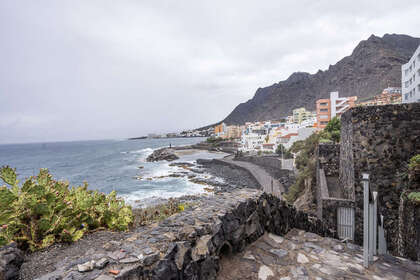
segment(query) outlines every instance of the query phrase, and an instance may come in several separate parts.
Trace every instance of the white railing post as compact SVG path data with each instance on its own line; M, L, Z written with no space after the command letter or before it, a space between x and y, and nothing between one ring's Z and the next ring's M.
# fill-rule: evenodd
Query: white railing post
M381 255L385 254L387 253L385 236L384 227L384 218L381 214L380 216L381 226L379 227L378 236L378 254Z
M374 205L373 203L369 203L369 208L368 206L369 212L369 227L368 240L369 246L368 245L369 257L369 262L373 262L374 240L373 234L374 230L373 218L374 210Z
M373 193L374 204L373 209L373 222L372 220L373 226L373 255L376 256L377 254L377 194L378 194L375 190Z
M363 172L362 177L363 187L364 191L363 212L364 212L363 219L363 254L364 264L365 268L368 268L369 264L369 174Z

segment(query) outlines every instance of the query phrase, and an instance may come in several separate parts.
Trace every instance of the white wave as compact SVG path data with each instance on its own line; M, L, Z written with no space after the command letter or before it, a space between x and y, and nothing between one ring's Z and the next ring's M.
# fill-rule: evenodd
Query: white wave
M180 197L186 195L190 195L209 194L204 190L205 186L198 184L193 183L189 181L185 178L179 178L182 184L170 189L157 188L153 190L138 190L121 196L128 204L133 206L144 205L144 204L148 205L153 204L153 201L164 199L175 198Z
M151 153L155 150L151 148L145 148L143 149L138 150L130 151L127 153L134 154L138 154Z

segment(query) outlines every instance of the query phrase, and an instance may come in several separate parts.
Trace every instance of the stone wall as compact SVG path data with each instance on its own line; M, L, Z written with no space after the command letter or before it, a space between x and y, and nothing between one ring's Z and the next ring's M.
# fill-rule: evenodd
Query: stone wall
M337 231L337 216L338 208L341 207L354 208L355 204L354 201L349 200L345 199L333 198L323 198L322 201L321 219L327 223L327 224L331 225L333 230Z
M22 265L24 259L23 254L16 246L16 242L11 244L7 245L0 248L0 280L18 279L20 266Z
M317 167L323 169L327 177L330 176L337 176L338 178L339 172L340 150L340 146L341 145L337 144L322 143L318 145L317 150Z
M413 156L420 153L420 103L378 106L355 107L344 113L341 118L342 126L341 134L340 181L345 189L345 198L354 199L356 204L355 215L356 224L355 241L361 244L363 236L363 189L361 181L362 172L370 173L370 185L372 191L378 191L378 212L384 216L384 225L388 249L393 254L397 254L398 225L400 198L403 188L400 183L399 172L402 172L407 161Z
M399 215L398 250L398 254L416 261L420 261L420 203L415 201L410 200L406 197L409 192L404 192L401 197L400 209Z
M336 180L327 180L329 179L338 178L339 172L340 150L340 145L337 144L322 143L318 145L316 152L316 178L317 184L316 188L317 210L317 214L318 218L322 219L326 218L336 229L337 220L329 217L336 217L336 214L331 213L336 210L342 200L340 195L335 197L341 199L334 200L334 195L338 193L337 189L342 187L337 184ZM336 205L331 209L327 208L332 205ZM348 204L345 202L343 206L344 207ZM335 201L334 204L330 201Z
M293 185L296 181L295 171L287 169L282 169L282 160L276 156L272 156L266 155L268 156L243 156L235 157L235 160L248 162L252 163L261 167L274 178L278 180L284 187L286 193L291 185Z
M281 160L277 157L269 156L239 156L241 157L236 157L235 160L245 161L253 163L262 167L267 167L276 169L280 169L282 168L281 164Z
M328 229L328 225L321 221L295 209L277 198L257 190L246 189L240 191L207 197L203 197L201 202L191 209L170 217L157 225L140 231L135 231L123 241L118 243L119 247L125 249L108 252L99 247L92 251L92 255L84 255L83 259L86 263L80 264L80 256L75 256L75 261L67 257L65 265L60 265L60 260L53 258L51 263L58 269L43 276L38 279L99 279L103 280L112 279L107 272L111 269L118 271L117 279L163 279L167 280L184 279L203 279L207 280L216 279L219 266L219 258L224 254L241 251L248 244L256 240L266 231L281 235L285 235L291 228L296 228L326 236L334 237L334 233ZM108 259L106 267L89 269L81 273L79 268L96 267L98 262L94 256ZM71 247L67 249L71 252Z

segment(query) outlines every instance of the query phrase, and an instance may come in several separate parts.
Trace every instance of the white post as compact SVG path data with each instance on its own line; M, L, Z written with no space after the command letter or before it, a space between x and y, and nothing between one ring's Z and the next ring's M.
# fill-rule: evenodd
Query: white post
M365 173L362 174L362 178L364 193L364 205L363 212L364 210L363 227L364 231L363 240L363 254L364 264L365 268L368 268L369 264L369 253L368 255L369 247L369 181L368 183L369 178L369 174Z
M377 195L378 193L376 191L374 192L373 193L374 204L373 209L373 255L376 256L377 254Z
M369 247L369 262L372 262L373 260L374 237L373 239L374 226L373 221L374 205L373 203L369 203L369 235L368 233L369 239L369 244L368 249Z
M378 252L381 256L382 255L387 253L386 247L386 243L384 229L384 218L381 214L380 218L381 222L381 226L379 227L378 238L378 243L379 245Z

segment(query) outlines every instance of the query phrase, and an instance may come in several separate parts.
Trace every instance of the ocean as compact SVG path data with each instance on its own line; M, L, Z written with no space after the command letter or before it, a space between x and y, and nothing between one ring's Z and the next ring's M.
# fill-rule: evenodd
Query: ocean
M168 162L146 162L146 157L156 149L169 146L181 146L194 144L202 141L206 138L173 138L171 139L114 140L65 142L26 144L14 144L0 145L0 166L8 165L16 169L20 180L38 173L40 168L48 168L55 179L68 180L71 185L79 185L86 181L89 185L89 189L95 189L107 193L114 190L132 206L145 206L156 203L163 199L185 195L204 193L204 186L189 181L187 177L166 177L170 174L182 171L182 167L170 166ZM194 163L197 158L220 158L226 155L222 153L213 153L206 151L199 151L195 153L182 156L177 162L189 162Z

